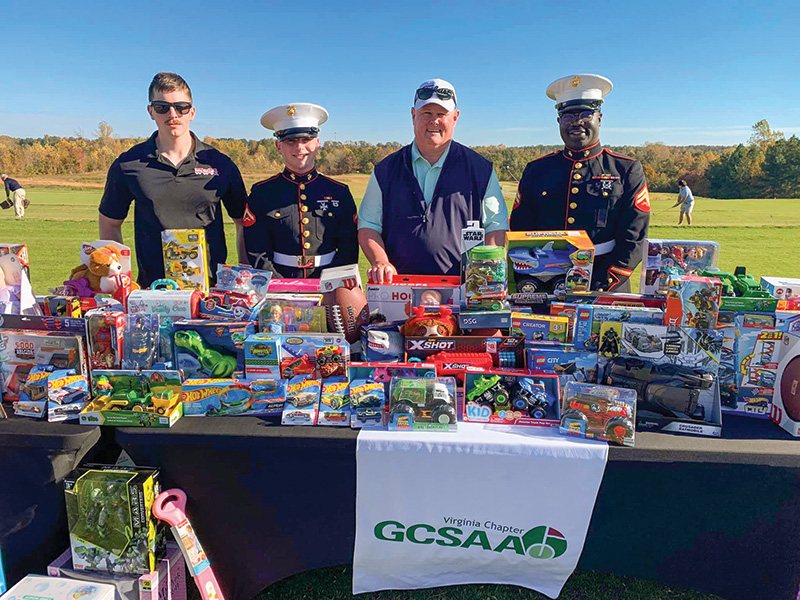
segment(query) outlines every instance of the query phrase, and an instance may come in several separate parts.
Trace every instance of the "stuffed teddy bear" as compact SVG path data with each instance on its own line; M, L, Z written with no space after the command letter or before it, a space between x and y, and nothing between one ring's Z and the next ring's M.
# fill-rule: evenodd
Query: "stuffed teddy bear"
M105 293L112 293L122 285L122 267L120 261L120 255L117 249L112 246L106 246L95 250L90 254L88 266L82 264L71 270L70 280L77 280L83 277L87 279L90 288L96 292Z

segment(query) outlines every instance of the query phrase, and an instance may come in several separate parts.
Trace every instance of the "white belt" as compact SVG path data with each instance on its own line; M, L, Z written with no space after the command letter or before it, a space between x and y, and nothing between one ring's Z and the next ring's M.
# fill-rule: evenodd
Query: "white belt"
M336 250L322 255L306 256L289 255L277 252L273 252L273 262L280 265L297 268L306 268L326 266L332 263L336 254Z
M615 240L608 241L595 245L595 256L601 256L609 253L615 248L616 244Z

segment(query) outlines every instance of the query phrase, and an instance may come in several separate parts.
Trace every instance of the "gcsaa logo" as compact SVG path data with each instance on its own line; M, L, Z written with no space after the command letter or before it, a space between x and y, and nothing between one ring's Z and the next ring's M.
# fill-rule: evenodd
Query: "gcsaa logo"
M435 544L440 546L466 548L479 545L483 550L501 553L507 551L537 559L551 559L558 558L566 552L568 543L563 534L551 527L543 525L531 529L523 533L523 529L514 529L522 535L508 535L496 544L490 541L488 532L482 529L465 530L451 525L438 528L427 524L417 524L407 527L397 521L388 520L378 523L374 529L374 535L378 540L394 542L407 542L424 545ZM488 529L496 529L488 525Z

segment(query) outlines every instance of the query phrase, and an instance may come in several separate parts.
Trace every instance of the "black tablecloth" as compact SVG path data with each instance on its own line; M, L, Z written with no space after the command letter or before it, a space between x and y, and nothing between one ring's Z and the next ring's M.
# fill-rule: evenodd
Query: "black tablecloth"
M800 575L800 494L800 443L769 423L731 417L725 423L726 440L647 433L637 434L637 448L612 447L583 554L579 566L681 585L736 600L796 599ZM182 487L190 496L187 510L216 570L224 592L235 600L249 600L266 586L289 575L309 569L352 562L355 521L355 431L320 427L284 427L254 418L232 417L226 418L183 418L170 430L124 428L117 430L117 439L138 464L161 466L164 485Z
M101 438L100 428L85 426L46 422L14 417L0 420L0 545L9 586L29 573L43 573L50 562L63 552L69 543L63 488L63 479L87 454Z

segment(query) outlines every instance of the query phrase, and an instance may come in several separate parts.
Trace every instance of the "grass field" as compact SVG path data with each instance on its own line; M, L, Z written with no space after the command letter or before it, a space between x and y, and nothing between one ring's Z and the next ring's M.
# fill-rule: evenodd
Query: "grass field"
M721 245L721 268L731 270L738 265L745 265L753 275L800 277L800 240L796 234L800 225L800 201L787 199L723 200L697 198L694 218L697 225L677 227L678 209L668 209L674 202L674 194L652 194L652 215L650 237L719 241ZM23 181L31 203L23 221L15 221L12 210L0 211L0 242L28 243L34 289L40 294L62 282L79 260L79 243L97 238L97 208L102 192L103 174L95 174L66 179L43 178L32 182ZM584 571L573 574L561 596L564 600L709 600L716 597L671 588L655 583ZM344 566L318 570L294 576L267 589L259 599L319 600L350 597L351 568ZM478 598L500 600L544 600L540 594L511 586L459 586L409 592L366 594L366 600L400 599L417 600L464 600ZM349 184L358 204L366 187L367 175L351 175L338 178ZM505 199L510 204L516 191L514 183L503 183ZM127 222L122 229L125 240L133 244L133 222ZM229 249L234 248L232 225L228 229ZM246 176L248 185L261 177ZM634 289L638 288L638 270L634 277ZM362 271L367 266L361 256Z

